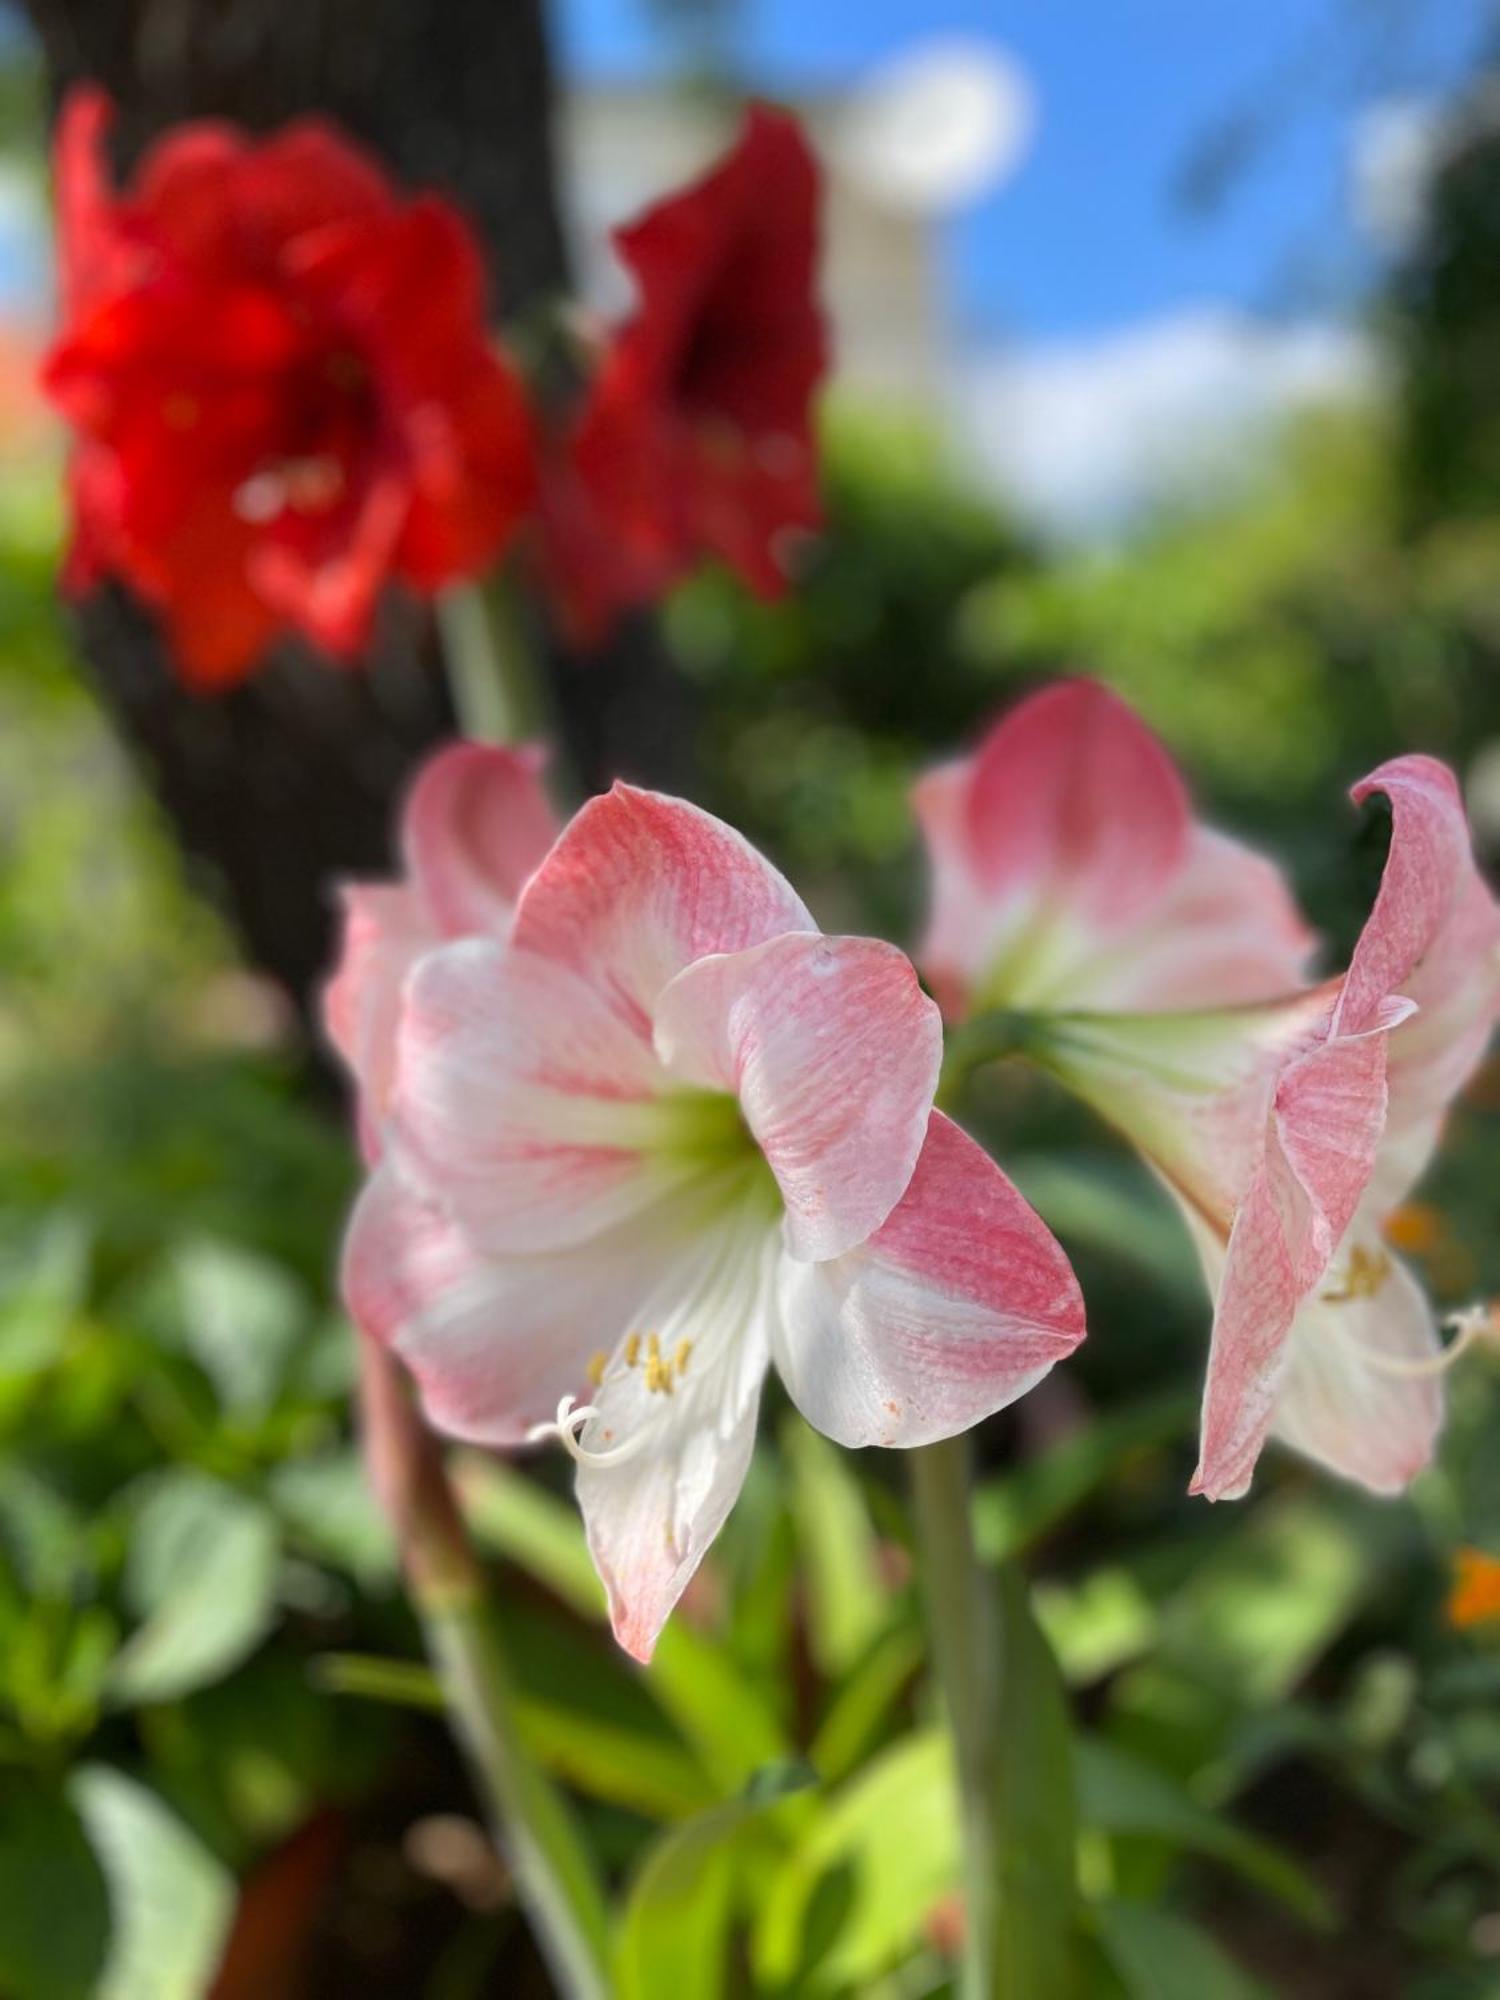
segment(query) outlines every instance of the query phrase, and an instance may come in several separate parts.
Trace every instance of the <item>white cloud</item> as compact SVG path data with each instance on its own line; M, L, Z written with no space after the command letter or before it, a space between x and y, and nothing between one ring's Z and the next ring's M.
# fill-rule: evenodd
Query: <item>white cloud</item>
M1408 246L1421 228L1431 177L1439 159L1450 120L1444 107L1432 99L1394 98L1377 102L1356 116L1351 136L1350 161L1353 206L1358 222L1381 249L1398 253Z
M1222 489L1251 458L1246 449L1275 419L1303 406L1366 396L1375 376L1370 345L1354 330L1320 322L1274 325L1221 307L1203 306L1088 340L1045 344L980 355L960 369L953 413L960 447L981 477L1039 525L1069 539L1109 538L1153 508Z
M869 72L829 116L829 147L835 167L879 205L913 216L937 216L960 208L999 188L1014 175L1031 149L1038 118L1035 86L1026 70L997 43L976 38L941 36L913 45Z

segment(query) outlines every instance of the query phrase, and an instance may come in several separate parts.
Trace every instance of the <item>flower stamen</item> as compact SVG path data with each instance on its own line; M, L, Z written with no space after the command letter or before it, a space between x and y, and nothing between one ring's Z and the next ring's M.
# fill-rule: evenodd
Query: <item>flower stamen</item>
M1485 1340L1494 1340L1500 1333L1494 1305L1479 1303L1446 1316L1441 1323L1444 1328L1452 1331L1455 1336L1438 1354L1420 1359L1389 1356L1361 1348L1361 1357L1374 1369L1389 1376L1409 1379L1429 1378L1447 1373L1471 1347Z
M637 1454L645 1440L645 1434L638 1431L634 1437L602 1450L594 1450L582 1444L579 1433L584 1426L601 1414L596 1405L581 1403L571 1394L565 1394L560 1400L555 1419L534 1424L526 1433L525 1443L533 1444L557 1440L578 1464L596 1467L621 1463Z

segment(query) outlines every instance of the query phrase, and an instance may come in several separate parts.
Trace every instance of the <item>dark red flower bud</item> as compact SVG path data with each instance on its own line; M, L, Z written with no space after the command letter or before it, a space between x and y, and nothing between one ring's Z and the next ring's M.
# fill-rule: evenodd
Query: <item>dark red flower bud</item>
M580 640L598 640L622 610L655 599L701 556L719 557L761 596L774 597L785 587L788 543L821 521L811 405L827 364L827 336L815 289L819 236L819 170L794 118L756 104L732 150L707 176L615 235L615 247L639 288L637 310L613 335L563 448L554 453L543 482L547 563L568 624Z

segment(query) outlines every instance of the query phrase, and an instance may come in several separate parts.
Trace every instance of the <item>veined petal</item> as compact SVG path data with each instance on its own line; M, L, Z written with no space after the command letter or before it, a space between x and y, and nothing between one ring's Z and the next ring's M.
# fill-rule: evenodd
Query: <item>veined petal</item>
M1379 790L1390 798L1393 815L1391 846L1377 902L1360 940L1345 982L1344 1017L1356 1017L1369 1008L1386 980L1415 1003L1417 1013L1391 1036L1389 1052L1390 1105L1387 1146L1377 1171L1382 1213L1399 1204L1424 1169L1449 1107L1483 1056L1500 1014L1500 907L1477 869L1458 787L1450 771L1427 757L1404 757L1382 767L1354 789L1358 801Z
M1214 1499L1239 1496L1246 1490L1273 1418L1286 1364L1286 1345L1298 1307L1324 1276L1369 1182L1384 1125L1386 1037L1380 1032L1329 1042L1290 1063L1278 1080L1262 1156L1236 1211L1219 1281L1202 1420L1200 1463L1191 1489Z
M1176 1011L1234 1007L1278 997L1301 988L1318 940L1302 917L1282 873L1268 858L1212 828L1198 825L1193 831L1185 865L1160 902L1140 923L1093 955L1061 970L1055 992L1056 1003L1071 1008ZM1029 1003L1042 1006L1047 996L1038 994Z
M367 1161L378 1155L380 1126L388 1108L395 1073L396 1041L404 981L415 960L440 941L422 897L405 885L347 885L342 891L344 919L339 960L323 996L323 1017L329 1039L357 1082L360 1098L361 1141Z
M1278 1078L1297 1055L1323 1046L1337 988L1332 984L1273 1003L1176 1015L1088 1013L1058 1015L1036 1029L1033 1052L1037 1061L1117 1128L1145 1156L1187 1208L1227 1236L1237 1202L1260 1162Z
M343 1290L351 1314L364 1333L394 1350L412 1371L433 1425L451 1435L491 1445L517 1445L534 1426L554 1417L561 1397L586 1390L590 1357L613 1346L636 1305L652 1290L682 1238L678 1218L664 1211L579 1253L487 1258L452 1218L386 1165L370 1179L351 1217L343 1258Z
M1401 1492L1429 1461L1445 1415L1444 1374L1435 1363L1441 1349L1429 1303L1407 1267L1386 1250L1374 1228L1354 1229L1344 1244L1322 1287L1303 1305L1294 1322L1272 1428L1273 1437L1337 1473L1381 1493Z
M942 1114L932 1113L925 1144L905 1196L869 1242L827 1263L782 1262L775 1361L792 1397L812 1425L844 1445L919 1445L960 1432L1027 1391L1084 1337L1084 1308L1077 1282L1059 1245L986 1153Z
M776 1178L785 1203L787 1243L793 1257L832 1258L864 1241L888 1216L906 1189L922 1147L942 1059L939 1011L921 991L911 964L896 947L869 939L791 932L745 951L701 959L677 976L660 996L655 1015L656 1050L671 1073L686 1081L733 1093Z
M662 988L691 962L712 953L739 951L789 931L814 931L818 928L789 883L732 828L686 802L617 784L609 795L591 800L576 814L523 892L512 935L518 947L568 967L603 992L616 1015L645 1035Z
M1377 901L1365 925L1344 979L1335 1031L1354 1034L1366 1026L1382 1002L1398 991L1420 1000L1411 984L1431 952L1442 943L1444 932L1474 874L1470 839L1456 780L1447 768L1427 756L1408 756L1386 763L1352 789L1357 804L1378 791L1389 797L1393 818L1391 841Z
M589 1400L594 1413L582 1432L577 1491L593 1559L606 1588L616 1638L636 1659L649 1660L662 1626L718 1532L743 1483L753 1447L760 1389L767 1362L771 1292L781 1252L774 1214L753 1197L733 1206L674 1263L641 1306L627 1343L613 1352Z
M532 1252L581 1242L652 1202L663 1189L663 1165L651 1142L658 1135L657 1102L667 1080L649 1044L612 1012L601 992L561 964L484 940L465 940L442 947L421 960L408 981L400 1030L390 1131L407 1169L437 1189L476 1242L491 1251Z
M411 792L403 821L403 841L409 873L431 910L438 928L450 938L478 934L504 936L523 887L552 845L558 824L540 779L546 753L538 745L513 748L461 741L443 748L425 764Z
M1165 893L1187 861L1192 822L1185 786L1164 747L1123 702L1094 681L1061 681L1019 705L995 727L972 758L927 777L913 796L935 863L934 919L921 956L935 982L982 992L991 1003L1029 1004L1036 983L1055 988L1065 967L1136 924Z

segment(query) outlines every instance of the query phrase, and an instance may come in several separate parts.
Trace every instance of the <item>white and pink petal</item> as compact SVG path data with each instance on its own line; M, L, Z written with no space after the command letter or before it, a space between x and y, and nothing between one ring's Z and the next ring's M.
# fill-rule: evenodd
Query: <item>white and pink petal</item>
M961 1432L1027 1391L1084 1338L1084 1307L1076 1279L1060 1246L987 1154L945 1116L933 1112L924 1148L905 1196L869 1242L827 1263L783 1262L773 1357L793 1400L814 1426L842 1444L916 1446Z
M546 752L536 746L509 747L460 741L441 750L424 765L412 789L403 818L402 839L408 873L436 928L450 939L473 935L505 936L522 889L557 837L558 822L541 781Z
M711 953L739 951L789 931L814 931L818 928L790 884L736 830L684 801L618 784L608 795L590 800L572 819L520 898L513 935L518 947L561 964L597 987L622 1020L645 1036L662 988L689 964Z
M1337 1474L1385 1495L1401 1492L1430 1461L1445 1415L1445 1376L1431 1306L1407 1267L1387 1250L1371 1226L1351 1232L1321 1287L1299 1310L1291 1334L1272 1427L1274 1438Z
M654 1142L664 1075L650 1045L623 1022L596 988L562 964L487 941L467 940L442 947L419 961L407 984L390 1124L390 1138L406 1169L435 1190L476 1239L491 1251L530 1252L579 1243L648 1205L660 1191L665 1162Z
M619 1643L637 1659L649 1660L661 1628L710 1547L740 1491L752 1455L760 1394L768 1357L767 1335L775 1270L782 1254L773 1212L754 1201L729 1210L681 1251L640 1306L624 1345L614 1348L588 1401L592 1413L581 1430L577 1494L593 1559L606 1590L613 1628Z
M942 1030L937 1008L922 992L910 962L896 947L871 939L791 932L745 951L704 958L677 976L661 995L655 1014L656 1051L672 1074L691 1084L732 1093L781 1190L788 1248L799 1259L831 1258L865 1240L890 1214L907 1187L923 1145L942 1060Z

